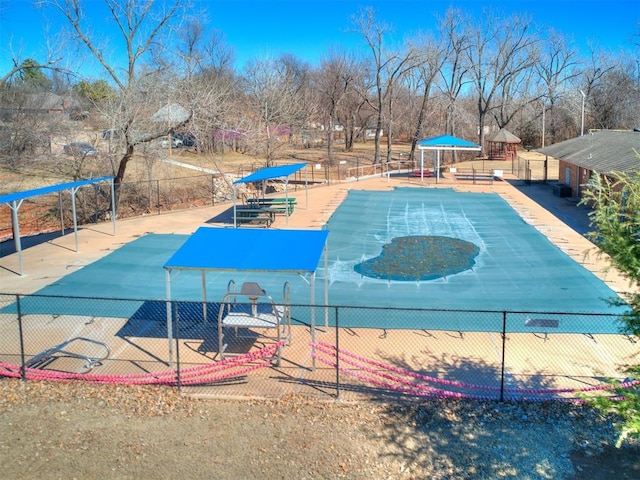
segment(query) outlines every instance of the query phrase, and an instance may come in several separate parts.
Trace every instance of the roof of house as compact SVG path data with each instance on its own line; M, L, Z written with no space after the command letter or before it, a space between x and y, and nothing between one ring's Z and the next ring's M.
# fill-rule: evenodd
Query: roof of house
M44 92L46 93L31 94L28 97L32 106L41 110L65 110L71 108L76 108L81 106L80 102L76 99L70 96L62 96L49 92Z
M152 116L152 120L156 122L174 124L185 122L187 119L188 121L190 115L188 110L181 105L176 103L172 103L162 107Z
M580 167L600 173L640 171L640 159L638 155L640 151L640 131L592 130L586 135L560 142L537 150L539 152L567 162Z

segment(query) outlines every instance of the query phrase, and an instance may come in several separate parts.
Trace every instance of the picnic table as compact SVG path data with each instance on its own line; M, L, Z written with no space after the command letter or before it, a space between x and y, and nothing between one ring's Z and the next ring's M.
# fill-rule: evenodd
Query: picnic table
M253 208L258 207L266 210L274 214L292 215L292 214L297 203L295 198L281 197L277 197L275 198L259 198L247 199L247 205Z
M246 224L259 225L268 228L274 222L274 213L265 208L258 207L256 208L248 206L236 206L235 224Z

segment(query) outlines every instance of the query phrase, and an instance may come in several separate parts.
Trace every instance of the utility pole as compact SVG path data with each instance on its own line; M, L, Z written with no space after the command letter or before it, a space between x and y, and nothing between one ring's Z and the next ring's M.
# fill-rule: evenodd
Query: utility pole
M579 91L582 96L581 117L581 136L585 135L584 134L584 126L585 106L586 94L580 89Z

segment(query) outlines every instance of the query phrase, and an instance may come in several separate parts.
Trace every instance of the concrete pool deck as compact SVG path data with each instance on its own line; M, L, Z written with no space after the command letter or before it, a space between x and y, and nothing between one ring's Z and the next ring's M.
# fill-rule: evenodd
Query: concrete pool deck
M297 198L297 207L290 217L277 216L271 228L317 229L322 227L351 190L388 190L398 187L451 188L463 192L493 192L504 198L524 220L545 235L549 240L577 262L593 273L617 293L628 291L628 283L608 262L606 256L597 256L597 248L581 234L589 229L586 208L577 206L575 201L554 196L550 185L527 184L506 174L504 180L487 184L474 184L469 181L460 181L448 176L437 181L432 178L422 180L402 175L388 177L379 177L310 188L291 189L290 195ZM49 235L39 244L36 236L33 246L23 247L23 275L19 275L20 267L18 253L13 253L0 257L0 292L26 294L33 293L62 277L101 258L125 244L147 233L189 234L205 224L229 227L229 210L233 206L228 203L214 206L118 220L114 237L112 222L80 226L78 233L78 252L75 251L75 235L55 236Z

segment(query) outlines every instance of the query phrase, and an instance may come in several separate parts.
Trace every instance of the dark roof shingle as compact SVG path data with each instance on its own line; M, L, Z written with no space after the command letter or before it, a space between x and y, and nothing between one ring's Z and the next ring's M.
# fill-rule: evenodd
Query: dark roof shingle
M640 132L634 131L594 130L583 136L563 141L537 150L541 153L560 159L577 166L600 173L640 171L640 160L637 155L640 151Z

